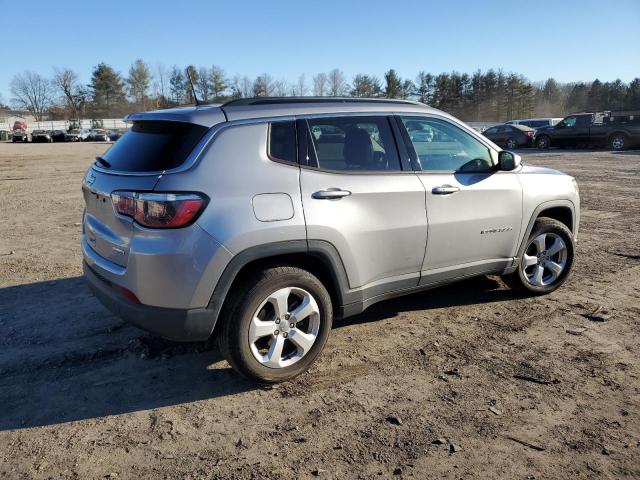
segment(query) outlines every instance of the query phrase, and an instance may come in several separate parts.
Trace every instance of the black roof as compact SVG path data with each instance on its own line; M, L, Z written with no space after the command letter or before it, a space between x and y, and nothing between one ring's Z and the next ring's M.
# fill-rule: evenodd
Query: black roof
M243 98L229 101L222 105L222 107L239 106L277 105L286 104L307 104L311 103L315 104L328 103L374 103L414 105L422 105L418 102L399 99L373 98L337 97L318 97L306 96L304 97L263 97Z

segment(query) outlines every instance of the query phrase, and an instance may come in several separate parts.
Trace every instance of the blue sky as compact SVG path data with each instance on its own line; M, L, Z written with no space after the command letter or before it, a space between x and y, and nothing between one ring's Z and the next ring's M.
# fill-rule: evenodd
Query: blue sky
M339 67L350 77L357 73L368 73L380 76L389 68L395 68L401 76L414 77L419 70L435 73L446 71L472 72L477 69L499 68L523 74L534 82L552 76L561 81L632 79L640 75L640 0L519 1L385 1L381 0L247 1L188 1L112 0L101 2L65 0L58 2L29 0L18 16L14 0L0 0L0 31L4 45L0 50L0 93L6 102L10 99L9 83L14 74L28 70L50 75L54 66L70 67L78 72L84 82L88 82L92 68L103 60L125 75L135 58L142 58L153 66L157 61L168 65L221 65L227 73L254 76L266 72L276 79L295 80L304 72L309 83L313 74Z

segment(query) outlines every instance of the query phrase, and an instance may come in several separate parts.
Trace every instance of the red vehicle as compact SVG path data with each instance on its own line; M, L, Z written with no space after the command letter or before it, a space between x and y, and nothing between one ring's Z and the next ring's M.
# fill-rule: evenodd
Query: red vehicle
M15 121L13 126L13 130L24 130L26 131L28 127L25 121Z

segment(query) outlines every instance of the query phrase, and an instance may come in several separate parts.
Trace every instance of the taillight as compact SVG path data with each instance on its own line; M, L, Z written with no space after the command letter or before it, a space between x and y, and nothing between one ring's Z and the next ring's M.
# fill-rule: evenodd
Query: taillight
M534 134L534 132L530 131L526 131L525 134L527 137L532 138L533 138Z
M208 199L202 195L191 193L186 194L176 193L148 193L125 191L116 191L111 194L112 202L114 209L118 214L133 218L139 225L150 228L177 228L187 226L194 222L206 205Z

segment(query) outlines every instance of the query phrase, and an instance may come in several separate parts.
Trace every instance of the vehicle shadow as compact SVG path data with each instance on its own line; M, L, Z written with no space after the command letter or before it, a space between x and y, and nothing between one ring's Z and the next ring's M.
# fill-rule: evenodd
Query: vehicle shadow
M126 413L232 395L257 388L232 372L211 343L180 344L155 338L128 324L124 324L100 305L86 286L81 276L51 282L42 282L0 289L0 431L53 424Z
M133 412L229 396L259 388L235 374L221 358L213 342L181 344L153 337L130 325L124 323L104 309L87 288L81 276L49 282L41 282L0 289L0 402L3 406L0 415L0 431L48 425ZM508 300L515 297L511 291L502 289L497 281L488 277L478 277L434 290L386 301L373 306L360 315L335 322L335 328L389 319L402 312Z
M423 291L381 302L372 306L364 312L358 315L334 322L334 328L378 321L392 318L401 313L467 305L499 302L522 298L521 294L509 289L504 289L495 277L479 276L432 289Z

